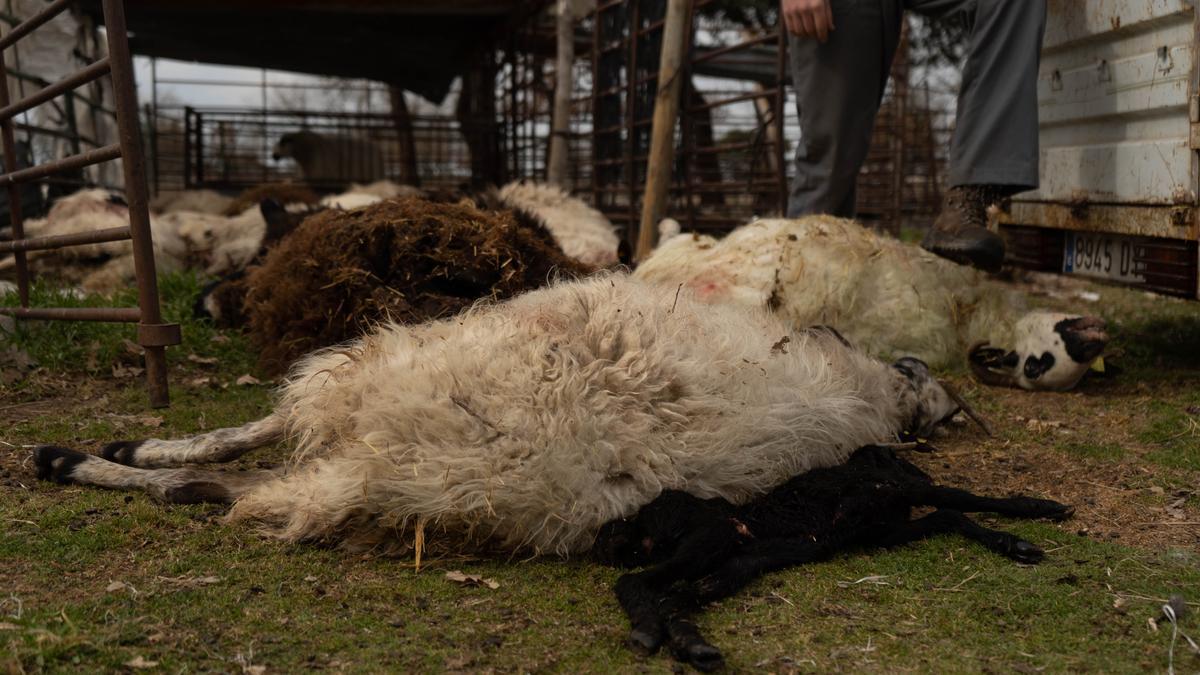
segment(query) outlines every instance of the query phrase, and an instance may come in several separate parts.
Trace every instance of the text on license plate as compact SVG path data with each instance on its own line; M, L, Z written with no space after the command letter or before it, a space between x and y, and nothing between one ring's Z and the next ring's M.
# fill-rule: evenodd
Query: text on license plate
M1067 232L1065 240L1063 263L1062 269L1064 273L1129 282L1143 282L1144 263L1140 260L1135 262L1136 241L1116 235L1093 233Z

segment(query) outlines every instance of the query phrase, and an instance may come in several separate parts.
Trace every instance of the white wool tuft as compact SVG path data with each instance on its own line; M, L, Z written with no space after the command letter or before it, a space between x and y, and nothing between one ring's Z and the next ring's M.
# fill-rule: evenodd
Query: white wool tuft
M374 194L358 192L347 192L336 195L330 195L325 197L320 200L320 205L329 208L335 208L345 210L357 210L384 200L384 197Z
M389 325L347 346L314 353L295 367L275 413L283 416L296 451L288 475L256 488L235 503L230 518L259 520L276 536L290 540L331 540L355 547L406 539L416 525L430 538L452 546L565 553L587 550L600 524L632 514L666 488L742 502L805 470L841 463L856 447L893 438L916 410L913 389L897 370L857 352L826 331L796 331L768 312L731 305L709 306L676 289L611 274L543 288L498 305L480 306L455 318L416 326Z
M377 196L384 199L402 197L418 197L423 195L422 191L415 186L399 184L385 179L366 184L352 183L344 194L358 193Z
M507 206L524 210L538 216L566 255L586 263L601 267L613 266L618 262L619 239L610 221L600 212L556 186L530 182L516 181L506 185L499 190L499 197Z

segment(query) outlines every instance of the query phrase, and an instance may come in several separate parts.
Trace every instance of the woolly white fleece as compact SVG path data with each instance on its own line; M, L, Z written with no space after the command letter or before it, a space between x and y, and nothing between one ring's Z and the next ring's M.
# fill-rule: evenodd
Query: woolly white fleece
M332 540L353 547L410 541L415 528L449 546L565 553L587 550L600 524L630 515L666 488L742 501L808 469L838 464L860 445L892 439L914 414L918 402L912 387L895 369L850 348L826 331L798 331L762 309L706 304L674 287L643 283L618 273L556 284L497 305L479 306L452 319L415 326L389 325L346 346L314 353L296 365L277 408L296 450L287 475L255 489L235 503L230 518L258 520L274 535L289 540Z
M878 235L852 221L825 216L813 216L796 219L764 219L740 227L721 240L692 234L669 235L635 271L636 278L689 288L704 302L731 302L752 307L771 307L796 327L823 324L833 326L863 350L888 360L911 354L936 367L962 363L966 350L977 341L1012 345L1014 324L1024 311L1023 296L987 279L981 272L945 260L912 245ZM667 224L664 235L675 231Z
M619 239L610 221L601 213L554 185L517 181L503 186L499 191L499 197L509 207L522 209L538 216L567 256L599 267L608 267L617 264Z

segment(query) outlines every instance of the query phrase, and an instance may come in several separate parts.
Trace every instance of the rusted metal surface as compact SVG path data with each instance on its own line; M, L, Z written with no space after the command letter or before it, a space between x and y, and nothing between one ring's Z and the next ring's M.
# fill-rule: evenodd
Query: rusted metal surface
M107 74L110 69L109 59L105 57L72 75L42 89L12 104L0 109L0 119L10 118L61 95L67 91L92 81Z
M112 228L60 235L23 239L15 241L0 241L0 253L10 253L19 251L42 250L55 249L70 246L118 241L130 239L129 227Z
M30 168L0 174L0 185L14 185L47 177L56 173L80 168L101 162L116 159L122 157L122 150L119 142L106 146Z
M1039 189L1018 195L999 223L1010 236L1010 262L1035 267L1057 259L1056 272L1070 269L1061 256L1075 233L1088 233L1089 241L1119 242L1124 251L1133 250L1138 274L1120 280L1164 293L1198 298L1197 274L1200 264L1195 245L1200 236L1197 148L1200 144L1200 101L1197 97L1197 18L1193 2L1185 0L1050 0L1038 87L1041 155Z
M1195 209L1189 206L1154 207L1121 205L1101 205L1078 202L1071 204L1023 202L1014 202L1008 212L1001 214L998 222L1016 225L1033 225L1062 230L1117 233L1133 235L1193 240L1197 238L1198 228Z
M0 313L18 318L29 319L113 322L137 322L142 314L138 308L58 308L0 307Z
M1038 84L1041 156L1040 189L1021 196L1021 200L1050 202L1085 201L1112 204L1166 205L1193 204L1197 201L1195 166L1192 138L1194 84L1196 31L1193 4L1182 0L1098 0L1094 1L1052 0L1049 4L1047 27Z
M0 127L0 142L3 146L6 172L0 176L0 183L8 188L14 238L0 249L14 252L20 307L0 307L0 313L24 319L137 322L139 343L144 347L148 390L151 406L162 407L169 403L166 376L165 346L180 342L179 326L162 322L149 222L147 189L136 100L122 1L103 0L103 9L108 39L109 56L13 104L9 102L8 72L1 51L66 9L68 1L59 0L0 38ZM138 308L29 308L29 276L24 251L125 239L132 241L138 296ZM19 183L121 157L130 222L128 227L25 240L21 217ZM119 142L41 165L17 170L12 116L107 74L112 77Z

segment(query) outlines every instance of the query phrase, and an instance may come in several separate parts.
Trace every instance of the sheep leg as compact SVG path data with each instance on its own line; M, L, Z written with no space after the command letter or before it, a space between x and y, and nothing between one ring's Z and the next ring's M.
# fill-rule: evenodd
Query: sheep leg
M1045 554L1039 547L1012 534L983 527L958 510L941 508L918 519L883 528L862 543L882 547L894 547L945 533L956 533L978 542L995 552L1018 562L1031 564L1039 562Z
M202 463L228 462L238 458L250 451L282 440L284 433L283 417L273 414L259 420L237 427L225 428L183 439L168 440L152 439L119 441L106 445L100 453L103 458L115 463L140 468L163 468Z
M722 652L706 640L697 627L688 617L698 611L699 605L691 594L676 593L665 599L660 608L666 618L666 629L670 648L673 656L676 660L690 664L701 672L709 672L719 669L724 663Z
M844 542L817 542L807 537L763 539L746 546L739 555L731 558L710 574L698 580L693 587L694 594L700 601L709 602L731 596L758 578L770 572L826 559L833 553L844 547Z
M666 618L671 607L664 605L668 597L663 591L676 581L696 579L709 571L729 555L738 541L738 533L733 523L727 519L716 518L710 523L698 523L679 544L670 558L643 571L626 574L619 578L614 590L631 623L631 630L627 643L633 650L650 655L661 646L667 629Z
M123 465L92 455L61 447L42 446L34 450L34 459L39 479L66 484L81 484L116 489L132 489L141 490L165 502L182 504L207 502L229 504L257 485L273 477L273 472L265 471L237 472L215 472L190 468L162 469L143 469Z
M926 486L918 503L966 513L977 512L992 512L1012 517L1032 519L1037 518L1045 518L1053 520L1063 520L1071 516L1073 512L1072 507L1054 501L1021 496L1017 497L999 498L981 496L961 489L939 486Z

